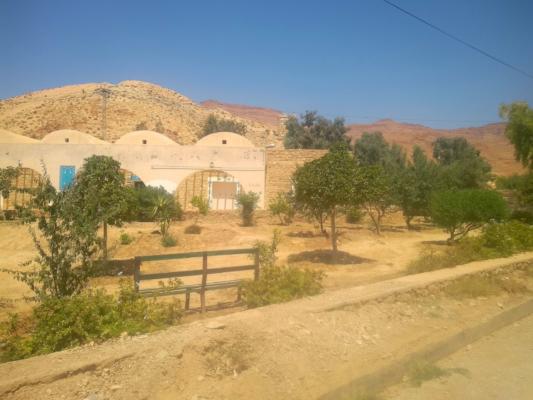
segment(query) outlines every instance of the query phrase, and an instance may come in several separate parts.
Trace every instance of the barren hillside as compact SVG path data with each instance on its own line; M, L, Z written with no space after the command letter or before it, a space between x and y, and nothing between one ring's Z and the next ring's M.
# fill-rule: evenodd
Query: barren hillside
M268 108L257 107L237 104L233 104L225 103L214 100L207 100L200 103L202 106L209 109L222 109L236 116L237 116L259 122L269 126L275 129L279 127L283 120L284 114L280 111Z
M190 144L195 142L202 130L203 123L209 114L214 113L222 117L243 122L247 127L247 137L259 146L280 141L280 136L275 127L235 115L221 109L210 109L200 106L181 94L154 84L138 81L124 81L117 84L97 83L74 85L38 91L0 101L0 128L20 134L36 138L41 138L48 133L60 129L75 129L110 141L115 140L126 133L138 129L148 129L160 132L182 144ZM102 97L97 91L102 88L108 89L110 93L107 104L107 137L103 138L102 125Z

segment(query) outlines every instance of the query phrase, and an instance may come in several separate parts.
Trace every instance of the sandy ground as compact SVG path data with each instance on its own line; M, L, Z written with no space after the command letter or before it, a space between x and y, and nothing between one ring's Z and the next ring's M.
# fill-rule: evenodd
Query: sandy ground
M232 314L222 318L211 319L178 326L149 335L127 337L95 346L86 346L28 360L0 365L0 382L22 377L43 376L53 363L71 365L71 372L54 379L43 379L4 394L5 399L139 400L144 399L166 400L183 399L190 400L277 399L306 400L315 398L349 382L356 377L389 364L432 343L437 343L532 298L530 293L515 295L500 294L464 300L451 297L438 285L343 308L328 309L322 306L350 295L354 290L363 293L371 292L375 286L388 287L386 281L354 288L332 291L316 297ZM506 276L523 282L533 289L533 278L523 272L515 271ZM85 358L93 368L84 367L77 370L73 363ZM93 364L94 360L109 360L104 363ZM460 269L434 272L455 272ZM400 279L388 282L400 284ZM413 275L410 279L425 278Z
M283 226L266 213L260 213L255 227L242 227L238 216L232 213L213 213L199 221L204 231L199 235L188 235L184 233L184 228L192 223L192 219L176 222L170 230L178 240L178 246L166 248L160 244L160 235L152 233L158 228L152 223L130 223L120 228L112 227L109 234L110 257L121 259L141 255L172 253L188 251L210 250L251 247L257 240L270 240L274 228L282 231L282 242L279 248L279 261L286 264L291 256L290 265L322 270L327 274L324 284L327 291L391 278L403 274L407 263L418 255L424 242L444 239L446 235L440 230L422 225L418 231L406 231L400 214L390 216L385 222L384 233L379 237L371 230L367 222L354 225L341 222L339 248L351 255L345 264L329 265L325 259L322 251L330 249L330 240L319 234L315 226L304 220L298 220L289 226ZM20 264L35 256L35 251L26 227L12 222L1 222L0 227L0 268L21 269ZM31 295L25 285L16 281L8 273L0 272L0 315L10 312L28 310L31 306L22 300L23 296ZM142 271L168 271L199 268L201 259L190 261L180 261L152 262L143 264ZM207 292L207 305L236 300L236 289ZM211 266L224 266L249 263L245 256L227 256L209 260ZM118 278L107 277L95 279L90 283L95 287L104 287L111 291L117 288ZM253 277L251 272L215 275L211 279L221 280ZM118 240L121 232L126 232L135 238L130 245L121 245ZM184 278L184 283L198 282L200 277ZM192 295L191 307L198 306L198 296Z
M455 370L460 369L462 373L454 373L448 377L436 379L425 383L420 387L411 387L406 384L389 389L383 397L388 400L424 400L428 399L437 400L462 399L477 400L528 400L533 399L533 337L533 316L531 316L488 336L439 363L438 366L446 370Z

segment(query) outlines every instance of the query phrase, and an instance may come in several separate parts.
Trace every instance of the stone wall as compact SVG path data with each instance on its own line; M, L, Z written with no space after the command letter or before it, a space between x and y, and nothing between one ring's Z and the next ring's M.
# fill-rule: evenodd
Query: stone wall
M280 150L270 149L266 151L266 179L265 186L266 190L265 199L265 208L267 208L270 201L276 197L278 193L291 191L291 179L292 175L298 167L309 161L319 158L326 154L328 150L293 149L288 149Z

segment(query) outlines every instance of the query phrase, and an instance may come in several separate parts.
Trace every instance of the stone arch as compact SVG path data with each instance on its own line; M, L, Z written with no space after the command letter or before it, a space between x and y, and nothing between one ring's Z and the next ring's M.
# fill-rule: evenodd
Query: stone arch
M240 190L240 183L233 175L221 170L200 170L189 175L180 182L176 191L177 199L184 210L190 210L193 208L190 204L191 199L195 196L199 196L208 199L211 210L232 210L236 208L236 196Z

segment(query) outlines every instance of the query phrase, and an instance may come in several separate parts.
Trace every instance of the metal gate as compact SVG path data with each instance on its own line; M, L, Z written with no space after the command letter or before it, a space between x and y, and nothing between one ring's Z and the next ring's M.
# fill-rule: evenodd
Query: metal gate
M236 194L238 194L240 185L238 181L231 175L223 171L217 170L203 170L190 175L181 182L176 191L177 198L184 210L192 210L193 208L190 203L191 199L195 196L200 196L209 200L210 208L214 210L231 210L236 208L235 199ZM234 185L234 190L226 185L228 183Z

